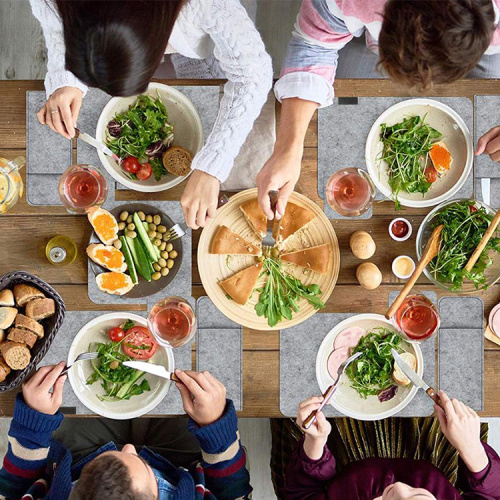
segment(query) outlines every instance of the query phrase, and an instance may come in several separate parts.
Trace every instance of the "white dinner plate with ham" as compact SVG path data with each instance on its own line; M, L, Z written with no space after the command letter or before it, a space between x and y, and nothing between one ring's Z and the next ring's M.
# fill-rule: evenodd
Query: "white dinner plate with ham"
M316 375L319 386L322 393L336 381L333 376L342 362L347 358L362 336L375 329L380 327L397 332L391 322L381 315L375 314L360 314L344 320L334 327L325 337L319 349L316 360ZM397 386L397 391L391 399L381 402L378 396L368 396L364 398L354 389L348 375L344 374L341 378L339 386L333 396L330 403L338 411L349 417L361 420L377 420L387 418L396 414L408 405L417 392L417 388L411 384L404 386ZM412 353L416 357L417 365L416 372L422 377L424 368L422 355L419 345L405 343L405 351Z

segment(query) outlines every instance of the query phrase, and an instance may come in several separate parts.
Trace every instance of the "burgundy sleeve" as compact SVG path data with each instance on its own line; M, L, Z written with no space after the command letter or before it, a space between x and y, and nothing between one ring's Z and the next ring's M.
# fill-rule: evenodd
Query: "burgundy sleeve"
M459 465L457 486L463 491L463 498L469 500L500 500L500 458L496 452L489 445L482 443L488 457L489 462L485 469L477 473L471 472L466 466L460 458Z
M327 500L327 483L332 480L336 472L336 460L329 449L325 444L323 455L319 460L311 460L304 451L303 446L304 438L302 438L293 454L287 469L285 481L285 491L287 500Z

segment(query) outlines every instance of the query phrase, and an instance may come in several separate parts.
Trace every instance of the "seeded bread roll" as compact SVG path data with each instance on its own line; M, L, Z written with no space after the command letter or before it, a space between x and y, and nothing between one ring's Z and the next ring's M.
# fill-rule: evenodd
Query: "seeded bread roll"
M34 345L38 338L36 334L27 330L20 328L11 328L6 339L16 342L25 344L31 349Z
M11 369L4 360L4 359L0 357L0 383L5 381L6 377L8 376L11 371Z
M45 298L45 295L41 291L34 287L25 284L21 284L14 287L14 294L16 303L19 307L23 307L30 301L34 299L41 298Z
M17 315L18 311L16 308L10 307L0 307L0 329L4 330L10 327L13 323Z
M41 320L49 317L55 314L55 303L53 299L45 298L41 299L36 299L32 300L26 304L25 312L26 316L35 320Z
M15 321L15 327L22 328L30 331L35 334L40 338L44 338L44 329L43 325L32 319L26 316L21 314L17 314Z
M7 341L0 344L0 353L9 367L14 370L21 370L27 367L29 363L31 358L30 351L26 345L24 344L11 341Z
M188 174L191 170L191 166L192 160L191 154L185 149L179 146L174 146L164 151L162 158L163 164L167 171L177 176L184 176Z
M15 305L14 297L13 292L9 289L5 289L1 291L0 292L0 306L7 306L11 307Z

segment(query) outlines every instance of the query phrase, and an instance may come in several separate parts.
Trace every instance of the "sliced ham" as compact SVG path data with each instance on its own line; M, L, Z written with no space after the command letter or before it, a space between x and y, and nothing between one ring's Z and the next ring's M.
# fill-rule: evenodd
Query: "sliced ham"
M332 351L332 352L328 358L327 364L327 368L330 375L336 382L337 379L338 369L343 362L349 357L350 351L350 347L341 347Z
M335 339L334 344L334 350L338 349L342 347L355 347L358 343L360 339L365 332L364 328L356 327L354 326L346 329L339 333Z

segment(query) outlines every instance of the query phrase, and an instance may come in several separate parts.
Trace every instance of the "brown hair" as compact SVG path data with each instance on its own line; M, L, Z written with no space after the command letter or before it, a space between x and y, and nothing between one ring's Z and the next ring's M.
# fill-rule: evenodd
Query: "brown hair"
M134 490L131 482L129 470L123 461L113 455L107 454L103 454L84 466L79 479L70 494L69 500L95 500L99 499L112 500L155 500L155 496L147 493L139 492Z
M184 0L55 0L62 21L66 51L66 68L89 87L97 87L114 96L130 96L144 92L154 73L163 58L171 32Z
M411 87L426 89L434 83L449 83L463 77L475 67L490 43L494 28L494 12L492 0L388 0L384 12L384 18L379 39L380 66L396 81Z

